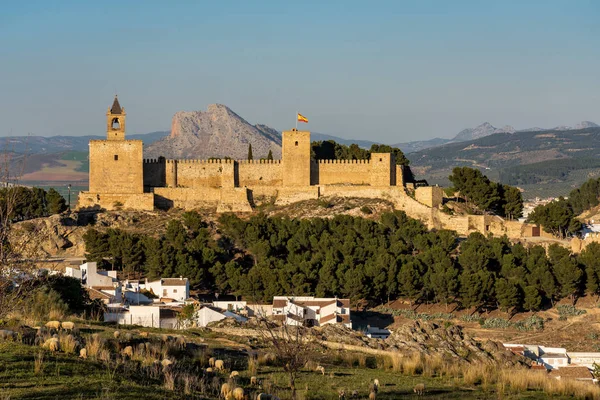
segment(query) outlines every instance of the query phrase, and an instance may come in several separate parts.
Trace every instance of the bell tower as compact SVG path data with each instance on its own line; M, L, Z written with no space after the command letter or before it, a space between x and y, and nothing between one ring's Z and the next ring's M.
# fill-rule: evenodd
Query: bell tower
M125 109L121 107L116 94L112 106L108 110L106 114L107 124L107 140L125 140L125 126L126 116Z

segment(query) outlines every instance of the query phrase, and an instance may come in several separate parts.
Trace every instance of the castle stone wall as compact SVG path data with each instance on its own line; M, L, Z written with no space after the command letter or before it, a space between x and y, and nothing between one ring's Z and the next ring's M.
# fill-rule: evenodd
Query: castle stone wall
M89 183L89 191L103 193L123 193L127 194L136 193L143 193L143 161L142 157L143 149L143 144L141 140L91 140L89 146L89 158L90 162Z
M280 160L252 160L250 161L238 161L237 166L238 186L242 187L269 186L281 186L283 182L282 171L282 166Z
M311 163L310 156L311 151L310 132L306 131L299 131L293 130L282 132L282 172L283 186L309 186L311 177L310 168Z
M202 188L207 187L218 188L223 186L223 177L224 171L229 177L231 184L227 181L226 187L233 186L233 161L224 159L222 163L220 160L178 160L174 164L176 168L176 183L175 187L194 188ZM175 180L171 178L169 181Z
M369 185L371 180L370 177L371 167L368 160L319 160L318 163L313 163L315 169L314 174L311 170L311 183L322 185Z
M415 199L419 202L429 207L436 208L443 203L443 197L444 193L441 187L434 187L428 186L426 187L420 187L416 188L415 193Z
M77 206L78 209L88 209L92 210L97 209L110 210L141 210L150 211L154 209L154 195L151 193L139 193L135 194L113 193L81 192L79 194Z
M388 186L395 185L395 177L396 169L394 156L390 153L372 153L370 163L371 168L370 175L370 182L371 186Z
M163 159L144 159L143 166L143 181L144 187L162 187L166 186L166 161L163 157Z

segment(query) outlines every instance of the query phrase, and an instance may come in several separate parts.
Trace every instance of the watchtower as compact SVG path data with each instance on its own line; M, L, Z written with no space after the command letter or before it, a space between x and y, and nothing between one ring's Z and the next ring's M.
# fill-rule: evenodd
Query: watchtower
M282 150L283 186L310 186L310 164L311 144L309 131L300 131L293 129L290 131L284 131L282 134Z
M89 185L89 191L95 193L143 193L143 144L141 140L125 140L125 110L120 105L116 95L112 105L107 112L107 140L91 140L89 144L89 160L90 164Z
M126 116L125 109L121 107L116 94L112 106L108 109L106 114L107 126L107 140L125 140L125 128Z

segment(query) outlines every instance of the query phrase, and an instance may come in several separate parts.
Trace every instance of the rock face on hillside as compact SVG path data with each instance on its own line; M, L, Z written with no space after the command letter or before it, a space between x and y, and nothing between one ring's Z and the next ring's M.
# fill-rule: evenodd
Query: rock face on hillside
M455 142L467 141L472 140L491 135L497 133L514 133L515 129L510 126L506 126L502 128L496 128L489 123L486 122L476 127L465 129L457 134L452 141Z
M147 146L144 151L144 158L157 158L161 156L171 159L205 159L213 157L229 157L235 159L247 159L249 143L252 145L254 159L266 158L270 149L275 159L280 158L281 154L281 136L276 130L264 125L251 125L225 105L213 104L208 106L207 111L177 112L172 119L171 135Z
M317 329L321 340L340 343L347 345L372 348L387 351L396 351L408 356L413 353L431 355L437 355L459 361L470 362L476 361L500 365L512 366L517 365L529 364L528 360L509 351L500 343L492 341L480 342L467 335L460 326L453 325L445 327L433 322L425 321L416 321L401 326L392 333L387 340L373 339L344 327L329 325Z

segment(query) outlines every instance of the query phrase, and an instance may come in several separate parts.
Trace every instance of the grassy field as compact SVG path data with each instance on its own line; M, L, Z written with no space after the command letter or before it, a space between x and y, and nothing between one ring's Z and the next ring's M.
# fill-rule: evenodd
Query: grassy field
M114 328L101 324L82 325L75 337L89 348L93 335L101 339L102 347L111 355L107 360L100 351L84 360L77 357L77 349L68 353L66 346L61 347L62 352L52 352L37 346L13 342L0 342L0 399L81 399L85 398L116 399L217 399L220 385L227 381L230 370L237 370L240 374L235 383L253 400L259 391L267 391L277 395L282 399L289 399L288 377L275 359L261 358L260 354L272 354L269 348L259 349L259 357L251 363L247 351L251 350L247 338L203 330L185 331L186 343L193 344L194 350L178 350L165 344L162 333L176 334L181 332L144 329L151 337L142 338L138 329L120 329L121 339L113 339ZM348 395L356 390L358 399L367 399L373 379L378 379L380 383L377 400L389 400L415 397L412 387L421 382L427 387L424 398L439 399L543 399L549 396L540 389L550 385L554 399L574 398L577 393L581 399L589 392L543 376L526 377L528 371L499 369L493 366L473 365L460 369L456 363L425 362L419 366L410 364L410 360L397 363L402 354L390 358L371 356L361 353L323 349L316 351L306 367L300 372L296 383L298 400L335 400L342 389ZM150 343L159 348L151 355L134 352L131 359L119 355L119 350L130 344L135 350L141 343ZM207 374L204 369L210 356L225 359L227 370L221 373ZM161 371L160 366L151 363L160 354L176 361L169 372ZM257 376L263 383L262 389L250 385L250 376ZM325 366L325 374L314 371L316 364ZM67 334L60 333L61 343ZM127 331L133 336L124 339Z

